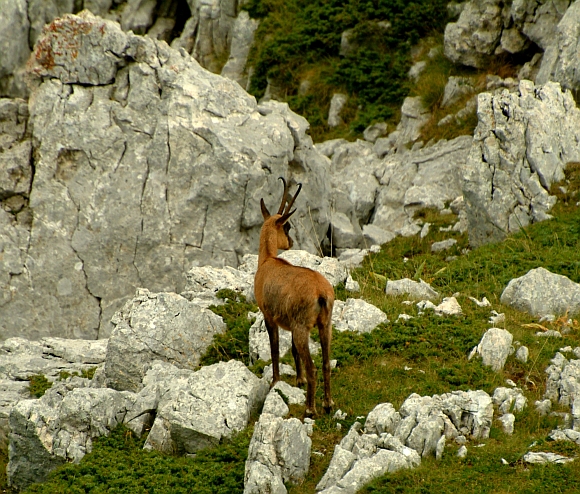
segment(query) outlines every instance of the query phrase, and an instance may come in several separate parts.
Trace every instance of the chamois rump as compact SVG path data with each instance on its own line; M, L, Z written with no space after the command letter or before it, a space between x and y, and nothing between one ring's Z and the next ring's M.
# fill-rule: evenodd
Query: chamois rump
M295 363L297 375L296 382L299 387L307 383L307 390L305 416L316 415L315 396L317 380L317 372L311 357L308 343L311 330L315 325L318 329L322 351L324 386L324 409L328 413L334 404L331 397L330 380L330 350L332 331L331 319L334 301L334 291L329 282L319 273L307 268L295 266L283 259L277 257L278 249L287 250L292 247L293 241L289 234L290 228L289 219L296 210L290 211L303 185L298 183L298 189L292 199L288 202L288 187L284 178L280 177L284 185L282 200L277 213L271 216L262 198L261 209L264 220L260 236L258 267L255 277L254 291L257 303L263 314L269 337L273 370L272 386L279 381L279 327L292 332L292 353Z

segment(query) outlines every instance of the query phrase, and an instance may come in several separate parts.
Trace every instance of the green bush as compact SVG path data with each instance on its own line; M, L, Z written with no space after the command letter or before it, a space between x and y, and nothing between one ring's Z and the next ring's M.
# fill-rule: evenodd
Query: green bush
M376 0L372 1L306 0L252 0L243 6L252 17L261 19L248 63L254 69L249 90L258 98L263 96L269 81L279 89L292 108L310 121L312 134L316 141L335 136L326 124L331 95L336 92L346 92L351 100L350 107L340 114L347 124L341 131L350 138L359 135L366 126L377 121L393 120L403 100L409 92L407 73L411 63L410 49L421 37L434 32L442 32L447 18L446 2L441 0L430 1ZM339 56L342 32L352 30L350 38L351 49L346 56ZM299 94L299 85L304 80L311 82L311 89L304 94ZM312 66L317 66L319 72L313 75Z
M85 455L79 464L66 464L50 474L47 482L31 486L26 492L38 494L116 493L147 494L165 493L170 494L188 493L211 494L243 493L243 482L245 463L252 430L248 428L219 446L198 452L194 458L176 457L142 450L145 436L139 439L123 426L118 426L109 436L98 438L93 444L93 451L89 454Z

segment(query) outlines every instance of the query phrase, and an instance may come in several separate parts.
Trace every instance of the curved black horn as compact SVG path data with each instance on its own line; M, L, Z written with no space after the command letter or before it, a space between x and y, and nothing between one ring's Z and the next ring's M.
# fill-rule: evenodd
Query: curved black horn
M287 201L288 189L287 184L284 178L283 177L279 177L280 181L281 179L284 185L284 189L281 203L277 214L283 214L284 209Z
M298 185L298 188L296 192L291 200L288 204L284 212L284 214L288 214L288 213L292 207L297 197L301 190L302 186L302 185L300 182Z

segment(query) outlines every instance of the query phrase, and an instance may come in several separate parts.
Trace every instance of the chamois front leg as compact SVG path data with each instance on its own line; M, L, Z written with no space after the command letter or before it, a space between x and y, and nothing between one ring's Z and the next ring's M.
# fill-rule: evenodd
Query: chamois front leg
M280 380L279 369L279 330L277 324L265 318L264 320L268 334L270 343L272 366L273 374L273 378L270 387L271 388Z
M307 384L307 380L304 374L304 368L294 341L294 334L292 334L292 354L295 362L295 366L297 375L296 380L296 387L302 387Z
M305 415L308 417L316 415L315 397L317 378L317 371L311 357L308 342L309 344L309 330L305 327L299 327L294 329L293 334L293 340L298 355L304 365L306 373L307 387L306 404Z

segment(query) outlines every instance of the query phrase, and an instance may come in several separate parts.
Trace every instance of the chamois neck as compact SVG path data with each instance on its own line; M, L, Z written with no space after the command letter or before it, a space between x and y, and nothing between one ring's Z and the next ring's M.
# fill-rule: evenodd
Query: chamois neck
M277 243L277 231L271 228L263 227L261 231L260 240L259 250L258 265L260 265L268 259L271 258L277 257L278 252Z

